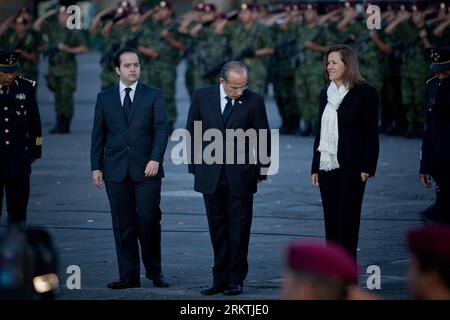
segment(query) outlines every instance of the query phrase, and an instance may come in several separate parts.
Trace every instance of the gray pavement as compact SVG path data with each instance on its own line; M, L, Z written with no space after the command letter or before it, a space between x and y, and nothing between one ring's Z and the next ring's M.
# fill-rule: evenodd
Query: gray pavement
M91 53L79 57L79 72L76 96L76 109L71 135L47 135L54 122L53 97L47 89L43 78L46 68L45 61L41 66L38 94L44 133L43 157L33 167L31 194L29 206L29 224L48 228L59 251L61 288L58 299L230 299L224 296L204 297L198 292L211 283L211 269L213 258L202 197L193 191L193 178L188 174L186 166L175 166L170 160L170 151L175 142L169 143L165 158L166 177L163 181L162 200L162 249L163 271L172 285L166 289L155 288L142 276L142 288L113 291L105 285L118 277L110 213L105 190L98 190L91 184L89 159L91 126L96 95L100 88L98 55ZM313 139L282 136L280 140L280 171L261 185L254 202L254 215L249 253L249 273L243 295L236 299L278 299L282 280L283 256L286 244L295 239L324 239L324 227L319 190L310 185L310 168ZM421 224L417 213L433 202L433 191L422 188L418 180L418 169L420 141L382 136L380 157L377 176L367 184L363 209L359 244L360 284L364 288L368 275L365 269L370 265L378 265L381 270L381 289L376 292L386 299L404 299L408 298L406 278L408 257L404 239L407 230ZM184 87L184 66L180 64L177 88L178 127L183 127L190 101ZM70 290L65 286L68 275L65 271L69 265L78 265L81 269L81 290ZM277 128L280 122L274 101L271 97L267 99L267 108L272 128Z

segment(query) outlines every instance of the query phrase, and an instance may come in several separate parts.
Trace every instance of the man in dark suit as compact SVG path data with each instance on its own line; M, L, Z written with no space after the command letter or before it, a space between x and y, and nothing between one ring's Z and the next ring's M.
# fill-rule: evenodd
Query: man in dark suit
M268 163L262 164L259 154L270 155L270 132L263 97L247 89L247 67L240 62L234 61L226 64L221 71L220 80L220 85L199 89L194 93L187 120L187 128L194 139L201 139L205 130L214 129L221 134L221 141L224 147L210 154L220 159L216 162L206 161L196 161L199 150L203 154L207 147L211 148L211 142L200 142L201 148L195 149L199 142L191 141L189 160L189 172L195 176L195 190L203 194L214 253L213 280L213 286L200 292L206 295L222 293L229 295L237 295L242 293L242 287L248 271L248 264L247 259L252 217L253 195L257 190L257 183L266 177L262 173ZM261 134L262 130L267 133L267 143L263 146L263 150L255 150L255 146L260 144L248 139L240 146L233 143L235 138L225 139L226 133L229 129L236 134L240 130L248 131L255 130L258 142L263 140ZM194 135L195 122L201 122L202 129L200 137ZM235 160L244 155L244 163ZM230 154L225 154L225 149L229 149ZM255 153L254 161L250 160ZM231 143L231 148L226 148Z
M19 66L18 62L20 54L16 52L0 52L0 218L2 214L3 195L6 194L6 204L9 223L26 223L27 207L30 191L30 185L31 163L41 157L42 141L42 132L39 111L35 95L35 82L16 75Z
M161 250L160 246L161 232L160 222L161 218L160 204L161 180L164 175L162 164L168 137L168 122L161 91L138 82L140 71L140 61L138 53L133 48L124 48L117 53L114 59L115 69L120 78L119 84L98 94L96 104L92 134L91 156L92 178L95 185L101 188L104 178L111 209L120 277L119 281L108 284L111 289L122 289L140 286L138 239L140 244L143 263L146 270L146 277L152 280L156 287L169 287L161 272Z

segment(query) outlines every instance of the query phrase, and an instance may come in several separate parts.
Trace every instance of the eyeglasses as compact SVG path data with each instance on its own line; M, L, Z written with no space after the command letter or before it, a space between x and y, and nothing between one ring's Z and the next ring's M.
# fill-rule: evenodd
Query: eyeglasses
M238 92L238 91L242 92L246 90L248 87L248 85L246 85L239 87L230 86L227 84L230 90L232 90L234 92Z

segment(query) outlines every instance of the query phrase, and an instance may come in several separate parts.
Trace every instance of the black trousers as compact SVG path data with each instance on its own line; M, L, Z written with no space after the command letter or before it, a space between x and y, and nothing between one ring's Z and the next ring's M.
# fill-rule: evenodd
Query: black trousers
M242 285L248 273L248 262L247 260L252 218L253 195L245 197L236 197L230 191L225 172L223 171L219 185L214 194L208 195L204 194L204 198L211 240L214 253L213 280L215 285L225 287L230 284L235 285Z
M437 222L450 224L450 160L432 160L432 177L438 186L438 190L436 196L436 201L437 217L438 221Z
M109 199L111 209L113 229L115 240L120 279L139 279L140 275L139 242L141 250L142 259L146 270L146 276L151 279L161 273L161 228L160 224L161 218L160 202L161 184L161 179L151 180L147 180L140 182L134 182L128 177L121 183L105 182L107 194Z
M361 179L361 171L353 167L345 167L326 172L324 171L319 171L319 182L325 221L326 239L336 242L347 248L350 253L356 258L357 254L357 248L359 235L360 219L362 203L365 186Z
M8 224L18 223L22 223L26 222L27 211L27 207L30 193L30 179L29 175L24 177L18 177L14 178L0 177L0 219L2 215L3 196L6 195L6 206L8 214Z

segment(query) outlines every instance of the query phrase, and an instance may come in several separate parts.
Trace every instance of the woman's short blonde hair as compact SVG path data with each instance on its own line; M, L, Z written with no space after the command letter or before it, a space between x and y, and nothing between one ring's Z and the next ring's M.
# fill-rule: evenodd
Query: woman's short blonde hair
M327 67L328 57L330 53L335 52L339 52L342 60L345 66L345 71L343 77L343 82L346 87L350 90L356 85L362 83L366 81L359 72L358 61L357 53L350 47L346 45L334 45L329 48L324 56L324 63L325 73L328 80Z

